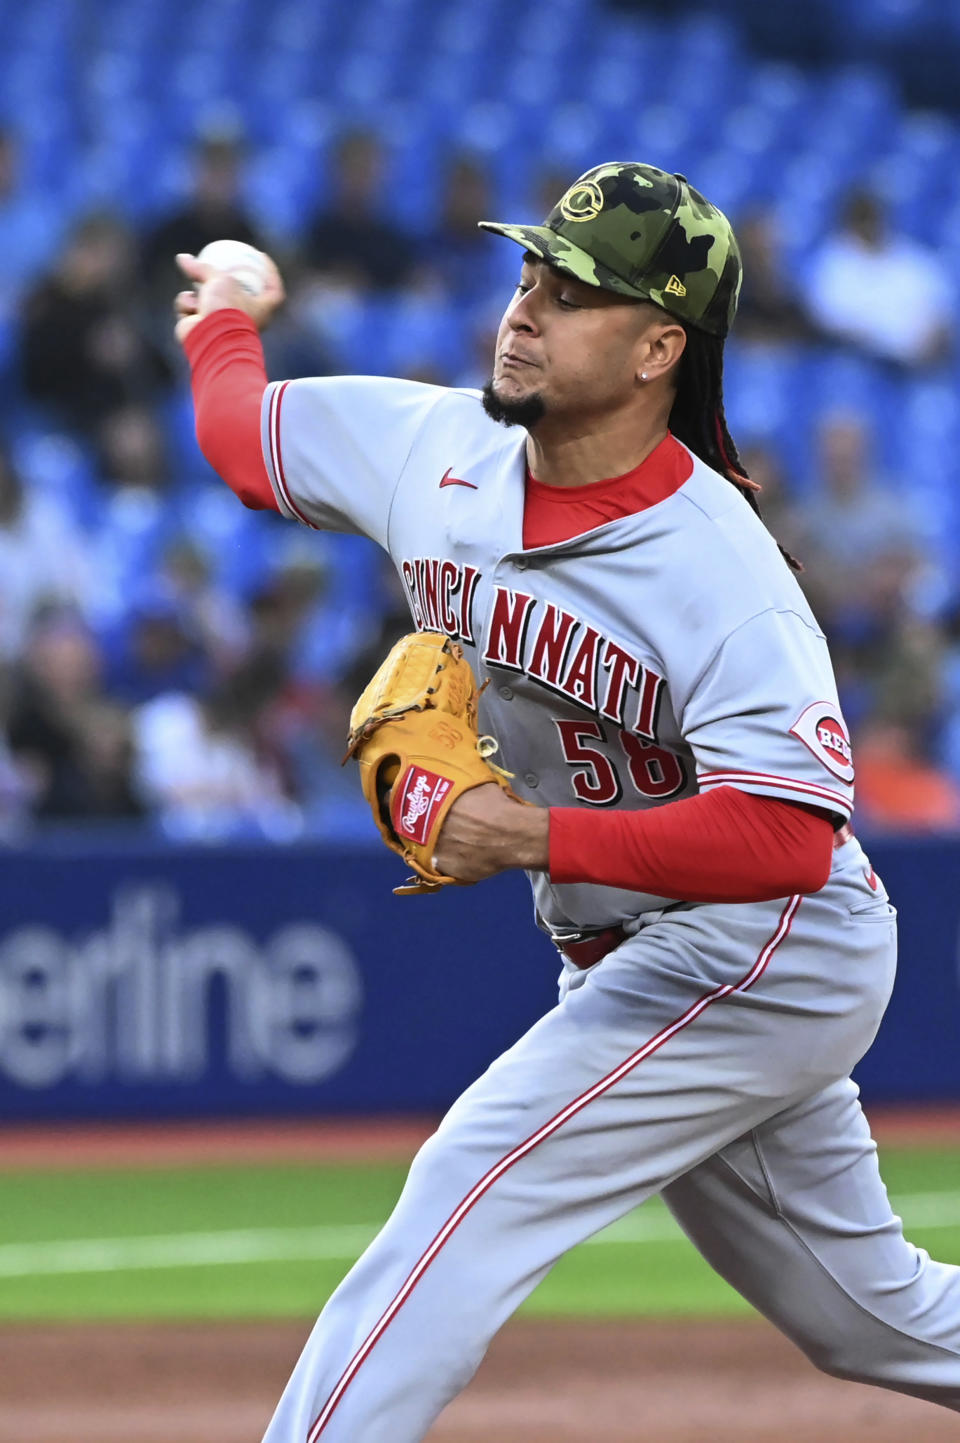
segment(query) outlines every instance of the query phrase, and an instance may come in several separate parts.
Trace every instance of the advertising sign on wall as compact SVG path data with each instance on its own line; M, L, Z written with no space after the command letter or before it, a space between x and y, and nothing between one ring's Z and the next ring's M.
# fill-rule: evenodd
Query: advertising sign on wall
M425 898L395 898L398 864L380 851L331 852L322 848L178 849L145 847L8 854L0 915L0 1116L3 1120L439 1111L556 1000L556 952L534 927L529 889L518 874ZM868 1101L960 1100L960 850L960 842L872 846L871 858L901 911L901 964L896 990L878 1040L856 1072Z

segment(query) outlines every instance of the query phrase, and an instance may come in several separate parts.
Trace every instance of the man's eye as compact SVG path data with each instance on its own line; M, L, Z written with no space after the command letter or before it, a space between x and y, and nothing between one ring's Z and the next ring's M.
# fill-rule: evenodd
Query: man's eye
M582 309L580 305L561 296L557 298L557 304L565 309L571 310Z
M516 284L516 293L521 296L525 294L530 290L530 286L525 284L521 281Z

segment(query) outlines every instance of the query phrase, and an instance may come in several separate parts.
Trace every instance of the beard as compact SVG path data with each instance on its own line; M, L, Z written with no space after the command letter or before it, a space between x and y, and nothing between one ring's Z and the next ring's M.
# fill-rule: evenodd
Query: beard
M546 404L540 394L536 392L515 401L505 401L496 394L492 378L483 388L482 397L483 409L491 419L507 427L519 425L531 432L546 413Z

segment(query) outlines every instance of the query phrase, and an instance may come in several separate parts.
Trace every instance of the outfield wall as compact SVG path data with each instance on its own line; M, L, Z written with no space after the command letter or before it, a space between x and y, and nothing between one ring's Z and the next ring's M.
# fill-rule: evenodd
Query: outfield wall
M557 966L553 948L534 930L528 888L518 875L430 898L395 899L390 890L402 875L395 858L361 846L344 853L317 847L212 849L105 843L97 848L61 843L5 856L0 952L0 1120L432 1111L442 1107L554 1001ZM879 1101L960 1100L960 840L873 844L870 855L901 911L901 968L895 994L877 1042L857 1073L866 1097Z

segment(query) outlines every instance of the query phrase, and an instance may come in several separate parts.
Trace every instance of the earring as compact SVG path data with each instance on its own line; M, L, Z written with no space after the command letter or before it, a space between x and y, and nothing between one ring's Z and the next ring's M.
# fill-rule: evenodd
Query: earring
M649 378L648 377L646 372L642 372L641 375L641 380L645 381Z

